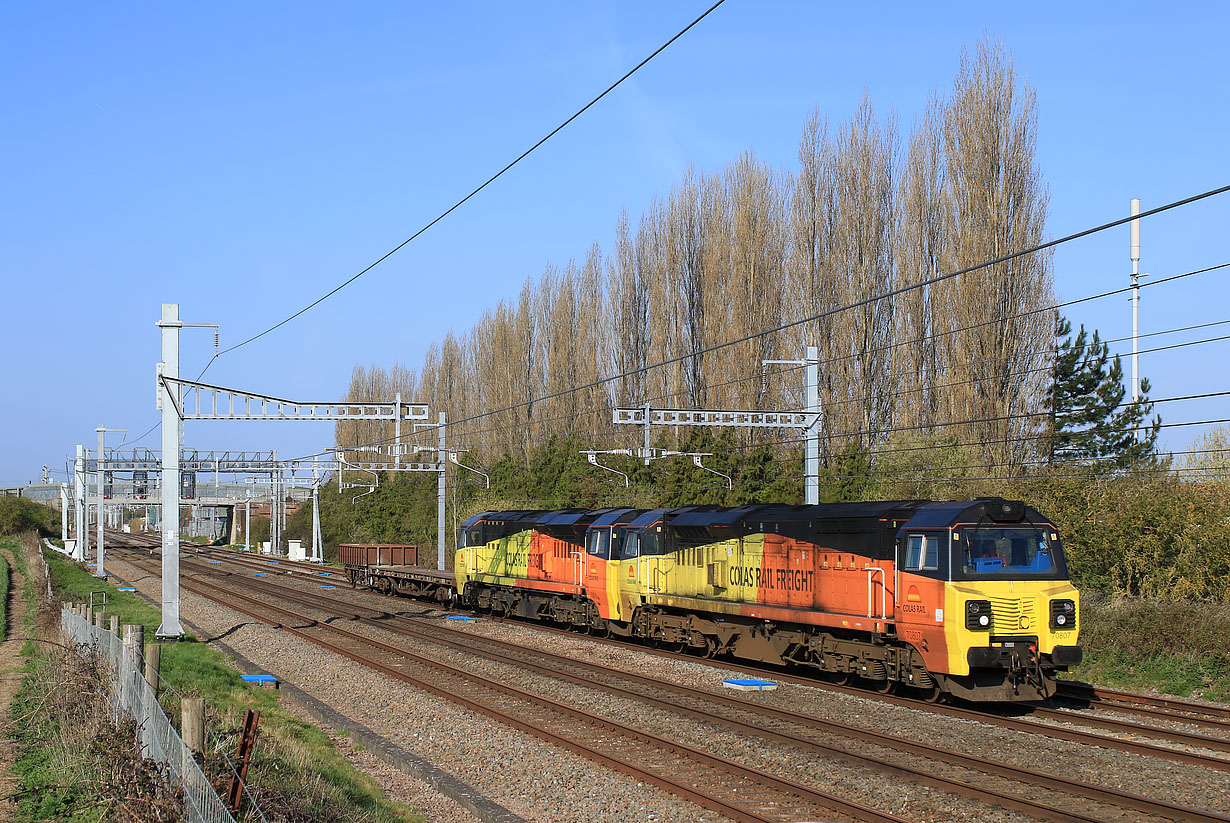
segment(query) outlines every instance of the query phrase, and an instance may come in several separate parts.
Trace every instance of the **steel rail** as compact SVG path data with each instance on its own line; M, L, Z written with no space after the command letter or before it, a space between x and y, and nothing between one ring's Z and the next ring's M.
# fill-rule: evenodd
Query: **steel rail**
M950 751L914 741L741 700L536 650L534 656L552 661L552 665L474 647L475 642L526 654L526 650L515 644L444 627L419 619L364 606L354 607L373 616L365 617L355 611L340 611L337 600L267 582L243 581L252 590L375 627L484 657L505 664L533 670L586 687L592 687L594 673L629 681L657 692L669 691L708 705L717 704L784 723L788 728L801 726L996 776L1077 796L1170 819L1200 823L1226 823L1230 818L1213 812L1068 779ZM978 801L999 805L1042 819L1083 823L1105 820L991 789L971 786L963 782L783 732L606 683L603 694L619 694L627 699L655 704L667 710L787 744L853 762ZM569 667L587 672L590 677L567 673ZM436 636L433 632L464 638L464 642ZM389 619L414 625L414 629L385 622ZM201 568L203 573L216 574L215 569Z
M1059 691L1061 697L1116 711L1130 711L1218 728L1230 729L1230 708L1226 707L1199 703L1174 698L1144 695L1069 681L1061 681ZM1190 717L1189 714L1198 714L1204 717Z
M1011 718L985 710L928 702L924 700L848 686L787 672L768 666L758 666L750 661L736 662L714 658L704 658L616 639L590 637L596 642L609 643L666 658L694 662L703 661L705 665L737 672L761 671L782 681L942 715L975 721L1090 745L1101 746L1230 772L1230 760L1125 738L1113 737L1047 724ZM1138 736L1153 736L1155 731L1173 733L1156 727L1119 721L1123 732ZM543 631L576 636L573 632L539 624L525 623ZM1184 744L1199 747L1205 736L1185 734ZM1064 718L1069 722L1080 724L1086 715L1068 714Z
M659 692L668 691L709 704L717 704L795 726L802 726L1024 783L1029 787L1039 786L1121 807L1192 823L1228 823L1230 817L1213 812L1021 768L799 713L748 702L729 696L663 681L534 649L532 655L553 661L553 665L474 648L474 642L526 652L515 644L431 624L424 620L362 606L358 607L376 616L371 618L340 610L336 600L264 582L259 584L244 581L251 588L388 631L442 645L513 666L527 668L582 686L593 687L593 678L567 673L567 666L633 682ZM1105 820L989 789L975 787L957 780L768 728L607 683L603 687L603 694L618 694L630 700L651 703L665 709L786 744L840 758L982 802L1000 805L1042 819L1084 823ZM389 619L429 627L429 631L413 630L385 621ZM433 636L432 631L464 637L469 643Z
M1096 745L1230 772L1230 760L1189 752L1132 739L1106 736L1050 724L1016 719L998 714L991 710L937 704L903 696L886 694L833 683L766 667L777 678L785 681L949 716L975 720L1020 731L1039 734L1078 743ZM1215 751L1230 751L1230 741L1214 737L1125 721L1032 706L1031 713L1065 722L1089 726L1141 737L1148 737ZM606 642L639 649L650 654L695 662L697 657L610 638L592 638L598 642ZM706 657L706 664L733 671L748 671L760 668L749 662L734 662ZM539 624L528 624L539 630L575 636L573 632ZM270 562L243 558L236 561L250 564Z
M774 823L783 817L761 815L621 758L507 714L495 708L439 686L312 634L308 629L321 629L510 697L609 732L615 732L706 767L721 770L739 781L750 781L780 793L785 797L803 799L812 812L815 807L838 811L869 823L911 823L906 819L679 744L557 702L399 648L292 611L203 581L197 580L180 584L198 595L405 682L594 761L616 769L717 812L746 823ZM304 623L294 627L263 612L234 603L236 598L249 602L258 609L267 609ZM782 801L761 799L752 801L757 806L781 805ZM800 807L795 799L792 806L782 808L788 814ZM205 588L220 592L216 596L208 593Z
M1185 723L1230 733L1230 708L1202 704L1171 698L1154 697L1070 682L1061 682L1058 696L1115 711L1120 711L1169 722ZM1142 729L1158 729L1150 726L1122 726L1123 721L1106 721L1105 726L1098 720L1081 714L1075 721L1071 712L1058 711L1047 707L1035 707L1035 713L1067 722L1078 722L1127 733L1142 733ZM1194 741L1186 739L1191 734L1180 732L1171 741L1230 752L1230 740L1197 737ZM207 551L225 555L233 562L255 566L268 561L244 556L245 553L211 547ZM317 564L279 559L279 565L288 565L293 568L326 568ZM345 572L335 567L327 567L340 576ZM1192 717L1199 713L1202 717Z
M1096 715L1036 705L1030 712L1033 716L1061 722L1077 723L1110 730L1148 736L1212 750L1230 753L1230 739L1192 732L1187 732L1124 720L1103 717ZM1127 709L1141 715L1158 718L1170 722L1187 722L1194 725L1207 726L1214 723L1214 728L1230 731L1230 724L1208 721L1204 723L1145 708L1135 710ZM1106 706L1101 708L1113 709L1119 708Z

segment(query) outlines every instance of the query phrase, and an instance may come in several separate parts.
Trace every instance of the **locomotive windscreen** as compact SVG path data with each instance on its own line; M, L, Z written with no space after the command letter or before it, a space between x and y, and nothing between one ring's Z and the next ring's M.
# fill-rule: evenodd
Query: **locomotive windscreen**
M952 542L953 558L953 579L986 580L1013 578L1048 579L1067 579L1066 565L1057 535L1049 526L1023 524L1019 526L997 526L985 525L961 529L961 540Z

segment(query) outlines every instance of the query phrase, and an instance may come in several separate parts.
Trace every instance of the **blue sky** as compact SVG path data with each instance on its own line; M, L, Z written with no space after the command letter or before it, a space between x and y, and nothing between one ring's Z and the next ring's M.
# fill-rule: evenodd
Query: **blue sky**
M371 263L515 156L707 7L708 3L217 3L11 4L0 6L0 165L0 273L3 283L0 485L36 479L43 463L59 468L76 443L94 444L97 424L143 433L158 419L153 404L159 304L178 301L185 321L220 323L223 349L268 327ZM525 162L402 252L305 317L217 361L206 376L214 382L304 400L338 399L355 363L419 365L426 347L450 328L462 332L498 298L515 296L525 278L611 242L620 210L635 218L691 165L717 171L747 148L774 165L793 169L800 127L813 106L842 121L867 91L881 112L896 111L905 132L932 92L950 88L962 50L987 34L1003 39L1040 99L1039 161L1051 194L1050 235L1060 236L1125 215L1132 196L1151 207L1230 182L1230 63L1224 41L1230 15L1223 4L836 4L732 0ZM1230 194L1146 221L1141 269L1159 276L1229 261ZM1230 273L1223 271L1143 291L1142 332L1230 318ZM1128 232L1122 228L1060 248L1055 255L1056 288L1065 300L1127 284ZM1230 389L1227 340L1141 358L1156 398ZM287 456L315 451L333 439L329 425L187 423L185 443L200 448L274 448ZM1075 308L1071 316L1113 338L1130 334L1130 306L1116 298ZM1230 417L1230 404L1223 398L1159 406L1167 423ZM185 332L183 371L193 377L212 354L212 334ZM1166 447L1183 449L1198 429L1166 430ZM1169 343L1229 333L1215 329L1159 339ZM158 448L156 431L139 444Z

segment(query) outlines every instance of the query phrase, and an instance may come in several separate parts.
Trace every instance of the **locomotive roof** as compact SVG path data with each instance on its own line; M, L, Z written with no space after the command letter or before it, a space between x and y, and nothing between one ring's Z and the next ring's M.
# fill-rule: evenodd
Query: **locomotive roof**
M622 508L604 508L595 510L575 509L570 509L547 513L539 517L535 524L536 528L547 533L564 534L583 534L587 528L601 518L608 517L616 517L621 513L629 510Z
M1047 522L1036 510L1018 501L1007 501L1000 498L981 498L976 500L935 502L922 500L876 501L810 505L756 504L733 507L700 505L644 510L622 507L595 509L570 508L547 511L539 510L492 511L478 514L464 521L463 528L478 522L520 523L550 531L577 533L589 528L625 523L632 529L644 528L660 520L670 527L707 529L717 534L751 534L767 530L765 524L775 524L769 531L796 528L815 529L825 521L842 530L862 530L884 520L904 520L911 527L946 527L961 522L1019 522L1023 519Z
M663 508L658 508L646 511L633 519L629 524L629 528L634 529L640 529L651 525L661 519L665 513L670 510Z
M541 510L514 510L512 511L489 511L476 514L464 521L461 527L466 528L479 522L523 522L532 523L537 521L540 516L545 513ZM569 511L585 511L580 508Z
M960 523L1012 523L1025 521L1036 522L1050 522L1036 510L1020 501L1011 501L1000 498L987 497L969 501L948 501L927 503L919 507L907 524L912 527L947 527Z
M593 527L600 527L623 524L626 524L637 518L644 510L631 508L616 508L610 510L594 519L590 525Z
M878 521L891 517L906 519L922 501L908 500L904 501L883 501L808 505L756 504L732 508L710 507L689 507L667 511L665 518L666 524L683 527L704 527L717 530L741 533L754 533L766 530L761 525L766 523L783 524L805 523L814 527L817 521L842 521L863 520Z

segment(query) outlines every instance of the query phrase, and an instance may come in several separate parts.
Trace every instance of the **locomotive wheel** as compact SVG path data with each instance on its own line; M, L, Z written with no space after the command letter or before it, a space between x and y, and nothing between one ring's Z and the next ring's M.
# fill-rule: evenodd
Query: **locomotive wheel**
M872 686L873 690L881 694L888 694L896 692L897 680L887 679L879 681L873 681Z
M920 696L923 701L927 703L938 703L943 699L944 694L940 688L939 684L934 684L930 689L922 689Z

